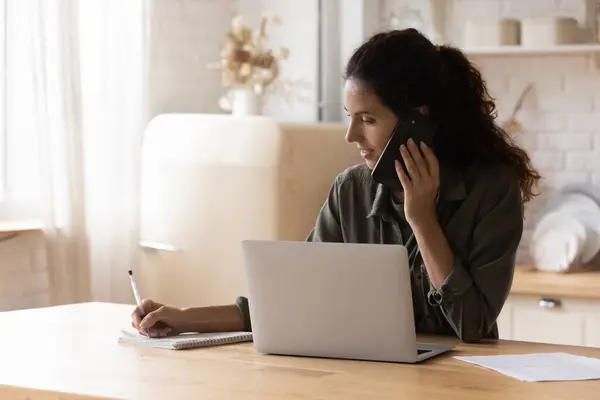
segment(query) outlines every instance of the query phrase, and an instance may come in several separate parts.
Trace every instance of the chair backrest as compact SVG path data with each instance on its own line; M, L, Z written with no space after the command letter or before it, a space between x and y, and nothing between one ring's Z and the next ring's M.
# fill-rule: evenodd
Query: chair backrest
M278 240L304 240L310 231L335 176L346 168L361 161L355 147L344 142L346 126L341 124L283 123L267 117L236 117L225 115L184 114L159 115L149 123L145 133L142 154L142 170L140 212L141 223L140 230L141 239L149 248L143 253L139 281L145 296L174 305L204 305L230 302L246 291L240 246L241 241L247 239Z

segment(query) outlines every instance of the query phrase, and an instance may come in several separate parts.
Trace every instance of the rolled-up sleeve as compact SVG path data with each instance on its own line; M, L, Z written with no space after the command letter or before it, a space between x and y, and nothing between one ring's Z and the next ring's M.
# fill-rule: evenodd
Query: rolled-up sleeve
M330 187L327 197L317 216L315 224L307 238L306 241L313 242L343 242L343 236L341 227L339 210L340 188L340 176L338 175Z
M428 296L428 302L433 306L439 306L444 316L460 339L465 342L476 342L488 337L507 298L512 284L516 259L517 249L521 239L523 230L523 220L522 197L518 181L514 179L503 185L497 185L494 189L489 191L474 231L471 244L464 259L455 254L453 269L441 286L436 289L432 284Z

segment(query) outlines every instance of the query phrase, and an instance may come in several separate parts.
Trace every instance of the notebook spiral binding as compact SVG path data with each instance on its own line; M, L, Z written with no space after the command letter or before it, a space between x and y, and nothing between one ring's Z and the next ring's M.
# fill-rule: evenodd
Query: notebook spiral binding
M244 333L237 335L233 336L229 336L217 338L206 338L181 342L177 343L174 348L181 349L188 349L200 347L219 346L219 345L232 344L252 340L252 333Z

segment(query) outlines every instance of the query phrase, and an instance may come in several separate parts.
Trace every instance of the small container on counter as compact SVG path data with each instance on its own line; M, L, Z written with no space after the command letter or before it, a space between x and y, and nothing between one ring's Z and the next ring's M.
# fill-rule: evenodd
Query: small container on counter
M546 17L542 18L523 18L521 24L521 43L523 47L550 47L558 45L572 44L579 42L580 30L578 25L578 21L574 18L566 17Z
M520 45L520 22L515 19L503 19L496 21L467 21L464 28L463 35L463 46L468 48L479 47L494 47L510 45Z

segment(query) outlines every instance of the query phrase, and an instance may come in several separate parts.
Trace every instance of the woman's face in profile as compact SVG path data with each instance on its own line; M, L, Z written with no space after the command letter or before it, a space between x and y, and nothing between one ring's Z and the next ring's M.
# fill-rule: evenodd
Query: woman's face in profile
M373 169L387 142L397 122L397 117L391 110L382 104L377 96L370 90L362 88L356 81L350 79L345 82L344 93L344 98L345 108L350 118L350 123L346 135L346 140L350 143L355 143L363 158L369 168Z

